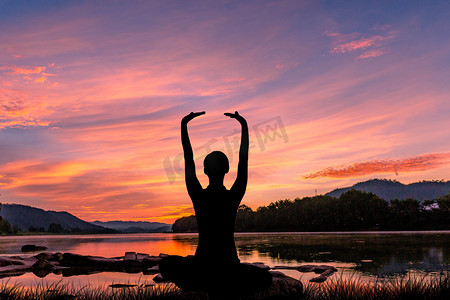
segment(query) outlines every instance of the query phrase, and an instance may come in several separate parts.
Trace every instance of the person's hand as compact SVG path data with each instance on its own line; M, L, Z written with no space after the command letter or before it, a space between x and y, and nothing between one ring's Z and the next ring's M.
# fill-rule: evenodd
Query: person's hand
M205 111L201 112L192 112L184 117L183 116L182 122L187 123L193 119L201 115L205 114Z
M224 113L224 115L229 117L232 118L236 119L238 121L242 124L246 124L246 120L240 115L239 114L236 110L234 114L232 113Z

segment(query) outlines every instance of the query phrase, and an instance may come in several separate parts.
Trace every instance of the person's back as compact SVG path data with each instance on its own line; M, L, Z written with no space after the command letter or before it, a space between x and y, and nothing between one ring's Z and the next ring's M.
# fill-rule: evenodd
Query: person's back
M211 260L219 258L221 261L229 263L239 263L234 240L234 228L237 210L236 204L238 202L235 194L224 187L214 189L209 187L200 192L198 199L193 200L194 206L199 232L199 240L197 249L195 255L199 260L206 263Z

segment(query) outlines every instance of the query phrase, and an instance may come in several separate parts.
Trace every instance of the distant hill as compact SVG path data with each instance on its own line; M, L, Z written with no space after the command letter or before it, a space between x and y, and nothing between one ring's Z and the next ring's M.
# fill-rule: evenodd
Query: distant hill
M5 204L1 204L0 216L6 219L13 226L17 226L22 231L28 231L31 226L32 226L38 229L43 227L47 232L51 223L60 224L62 228L67 231L73 231L74 228L77 231L88 233L110 233L115 231L86 222L65 211L58 212L54 211L48 211L34 207L16 204Z
M166 232L171 230L172 225L170 224L156 222L136 221L109 221L107 222L95 221L90 223L92 224L116 230L125 233L139 233L162 232Z
M387 201L394 199L402 200L403 199L412 198L420 201L436 199L449 193L450 193L450 181L425 181L408 184L403 184L394 180L374 179L367 181L358 183L350 187L336 189L326 194L327 195L335 197L339 197L343 193L349 190L353 189L366 192L370 192Z

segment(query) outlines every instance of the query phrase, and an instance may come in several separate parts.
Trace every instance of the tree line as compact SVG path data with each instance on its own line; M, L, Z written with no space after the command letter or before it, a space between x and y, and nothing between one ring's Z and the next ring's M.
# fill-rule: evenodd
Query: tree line
M245 205L240 206L237 213L235 227L235 232L299 232L332 231L407 230L450 230L450 193L437 199L421 202L414 199L396 200L386 201L373 194L352 189L344 193L338 198L327 195L281 200L260 207L255 211ZM172 227L173 232L197 232L197 227L195 215L184 217L176 220Z

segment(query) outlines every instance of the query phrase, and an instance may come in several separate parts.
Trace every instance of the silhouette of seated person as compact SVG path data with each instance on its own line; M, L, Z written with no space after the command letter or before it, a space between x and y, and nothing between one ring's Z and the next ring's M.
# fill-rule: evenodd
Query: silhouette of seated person
M241 294L257 292L268 288L273 280L270 272L255 266L246 264L241 264L237 254L234 238L234 228L237 211L246 189L248 176L248 161L249 139L247 121L237 112L233 113L225 113L225 115L237 120L241 125L242 129L238 168L236 180L229 191L223 184L225 175L229 170L229 162L227 156L219 151L212 152L204 158L204 173L209 177L209 184L207 188L203 189L196 175L193 153L187 130L188 121L206 113L202 112L191 113L183 118L181 124L181 134L185 163L185 180L188 193L193 203L198 226L198 245L194 257L171 256L162 260L159 265L161 274L164 278L173 282L179 287L185 290L236 293Z

